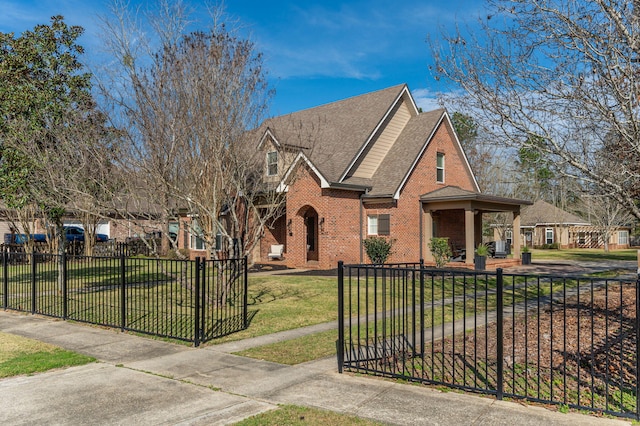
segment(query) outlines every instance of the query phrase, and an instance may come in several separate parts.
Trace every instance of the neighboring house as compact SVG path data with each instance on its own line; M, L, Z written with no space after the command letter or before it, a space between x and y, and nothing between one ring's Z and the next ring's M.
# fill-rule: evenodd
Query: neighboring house
M565 211L544 201L540 200L531 205L523 207L521 215L520 233L523 241L529 247L545 247L556 246L560 248L604 248L603 228L592 225L586 220L574 214ZM612 228L609 240L609 249L615 249L630 248L630 226L620 226ZM495 228L494 235L496 239L500 239L499 230ZM511 232L509 227L507 234L512 236Z
M420 113L406 85L401 85L267 120L260 129L258 146L265 154L264 178L286 194L286 214L265 232L254 258L256 262L267 261L271 245L279 244L285 247L283 262L292 267L336 268L339 259L349 263L367 262L362 243L366 237L379 236L393 240L393 252L389 262L414 262L420 259L433 260L428 246L432 236L448 237L452 247L471 253L481 240L482 214L488 212L512 212L514 227L519 227L519 206L528 202L481 194L466 157L454 131L449 115L443 109ZM466 257L466 264L473 264L473 255ZM519 257L519 246L515 247L515 256Z

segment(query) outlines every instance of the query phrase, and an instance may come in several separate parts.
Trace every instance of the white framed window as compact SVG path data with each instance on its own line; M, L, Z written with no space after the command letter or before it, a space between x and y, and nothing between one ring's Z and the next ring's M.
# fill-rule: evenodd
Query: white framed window
M368 215L368 235L390 235L390 214L380 214L378 215Z
M510 247L512 245L513 239L513 234L512 230L505 230L505 239L508 247Z
M554 243L554 233L553 228L546 228L545 231L545 244L547 244L549 245Z
M444 183L445 179L445 154L443 153L437 153L437 162L436 166L437 176L437 183Z
M202 230L199 225L195 218L192 222L190 229L190 248L194 250L205 250L205 243L202 237Z
M622 231L618 231L618 244L621 245L628 245L629 243L629 231L625 230L620 230Z
M579 232L578 235L578 244L581 245L585 245L586 243L586 232Z
M276 176L278 173L278 153L277 151L267 152L267 175L270 176Z

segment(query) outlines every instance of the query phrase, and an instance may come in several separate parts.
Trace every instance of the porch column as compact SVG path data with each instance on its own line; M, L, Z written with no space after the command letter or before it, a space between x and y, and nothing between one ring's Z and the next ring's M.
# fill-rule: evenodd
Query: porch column
M433 236L433 216L431 210L427 210L423 215L424 218L423 223L423 240L422 242L423 246L424 260L427 262L434 262L434 258L430 249L430 243Z
M465 239L466 257L465 264L474 264L475 237L475 214L474 210L465 210Z
M520 210L513 211L513 222L512 227L513 231L512 234L513 238L514 252L513 254L515 259L521 259L521 231L520 227L521 225L520 214Z

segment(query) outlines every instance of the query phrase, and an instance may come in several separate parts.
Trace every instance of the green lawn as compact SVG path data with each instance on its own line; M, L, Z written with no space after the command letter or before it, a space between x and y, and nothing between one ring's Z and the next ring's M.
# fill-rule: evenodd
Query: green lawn
M635 261L638 257L638 249L629 249L606 252L602 249L567 249L557 250L551 249L547 250L535 249L532 252L532 258L535 263L535 259L548 260L559 260L592 261L621 260Z
M214 344L238 340L321 323L337 320L337 279L332 277L295 276L291 275L254 276L249 275L248 294L248 309L250 321L249 329L209 342L209 344Z
M422 327L434 327L482 312L495 310L497 301L495 292L496 280L492 278L470 282L458 277L454 280L450 278L428 282L425 291L425 306L423 319L413 315L410 307L420 299L412 297L411 287L403 288L404 294L397 291L389 291L392 286L388 283L386 298L379 293L374 294L371 286L365 291L366 286L361 286L360 299L353 295L351 299L345 300L345 307L351 306L354 319L378 311L377 320L370 320L366 326L362 323L359 335L350 337L364 345L368 345L367 340L382 335L401 335L412 332L414 319L418 330ZM236 354L290 365L302 363L336 354L337 330L330 330L290 340L248 349ZM551 282L541 281L539 285L528 280L526 286L524 277L512 277L505 283L504 300L505 306L522 303L527 299L547 296L562 291L563 281ZM404 315L398 316L394 322L389 315L384 321L382 313L391 310L404 311ZM578 283L574 280L570 280L566 282L566 289L574 288ZM464 300L458 298L454 301L451 296L467 294ZM324 297L329 301L336 298L335 294L330 293ZM406 296L407 306L401 305L401 296ZM253 332L260 330L248 330L237 334ZM286 312L280 311L280 316L287 316ZM431 306L432 295L436 302ZM440 299L448 299L443 305ZM285 320L283 326L288 325Z
M96 359L65 350L53 345L22 337L0 332L0 374L0 378L28 374L43 372L51 369L82 365L95 361Z
M347 415L319 409L295 406L291 405L282 405L279 409L266 412L246 419L235 424L239 426L279 426L288 425L293 426L300 425L313 426L336 425L369 426L381 425L381 423L366 419L359 418L355 416Z

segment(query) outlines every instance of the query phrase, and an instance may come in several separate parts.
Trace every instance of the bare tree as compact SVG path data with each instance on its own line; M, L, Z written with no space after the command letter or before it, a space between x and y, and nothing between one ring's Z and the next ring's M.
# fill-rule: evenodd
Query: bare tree
M251 132L262 121L271 92L268 88L260 54L256 53L253 43L239 37L235 31L221 22L222 9L213 9L206 30L189 31L192 19L187 7L180 2L160 1L159 13L151 18L137 13L115 3L113 18L104 20L107 46L118 64L118 74L112 74L111 84L103 80L103 92L121 114L120 121L127 130L128 144L122 152L121 165L136 186L129 194L139 196L141 206L153 200L159 214L158 220L166 225L164 235L169 235L166 223L175 217L178 210L186 211L190 220L183 221L191 234L203 241L212 258L248 255L259 239L265 226L282 214L284 203L283 195L265 188L263 180L265 162L261 153L256 150L255 134Z
M19 217L24 229L30 228L24 223L32 223L34 216L56 218L58 222L48 223L45 229L51 252L61 252L64 248L65 238L61 222L66 215L75 214L79 217L85 230L85 254L91 256L93 252L97 223L105 214L102 206L109 205L113 187L117 185L112 174L113 170L113 131L106 126L106 118L90 104L63 112L59 121L52 121L46 129L25 131L23 135L46 142L40 143L32 143L21 138L5 138L5 144L23 157L32 159L29 193L37 202L32 209L26 209L27 217ZM48 213L46 209L55 209L55 214Z
M435 62L434 72L437 78L449 79L464 89L466 105L476 114L480 123L499 140L511 146L531 148L543 153L561 174L582 180L587 185L595 185L639 219L640 213L637 198L640 185L640 125L638 104L640 92L638 81L640 50L638 3L625 0L597 0L586 2L575 0L488 0L489 10L480 35L464 35L462 30L445 37L445 43L432 45ZM615 167L605 167L599 157L613 140L616 155L626 158Z
M605 195L584 195L581 199L584 210L588 215L589 221L598 229L602 236L604 245L605 252L609 252L609 241L614 231L620 227L629 225L632 221L632 216L615 200Z

